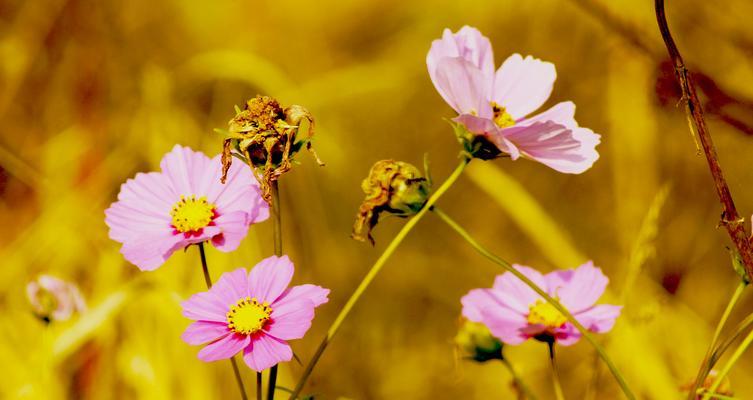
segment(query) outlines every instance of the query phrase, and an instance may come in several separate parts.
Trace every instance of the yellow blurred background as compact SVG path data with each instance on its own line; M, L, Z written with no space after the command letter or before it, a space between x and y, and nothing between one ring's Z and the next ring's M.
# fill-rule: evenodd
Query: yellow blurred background
M157 169L161 156L177 142L214 155L221 151L221 138L212 128L225 128L237 105L259 93L307 107L317 119L315 147L327 166L321 168L304 152L294 170L281 179L285 249L297 266L294 283L316 283L332 289L330 302L321 308L307 337L291 344L305 364L329 324L378 254L404 222L398 218L385 219L375 230L376 248L348 238L361 196L360 183L376 160L392 158L420 165L428 152L435 182L443 180L456 163L458 145L445 118L454 116L431 85L424 61L431 42L447 27L476 26L492 39L497 65L513 51L533 55L556 64L559 78L549 104L573 99L579 123L602 134L601 159L585 175L563 175L533 161L475 161L439 205L503 258L547 271L592 259L611 277L610 292L602 301L627 305L613 332L599 337L637 395L644 399L684 398L678 389L694 377L716 323L738 280L730 265L725 231L715 228L721 212L703 156L697 155L665 61L651 2L588 0L495 1L191 1L1 0L0 5L0 386L0 398L165 399L237 398L237 391L227 362L203 363L179 335L190 322L181 316L179 302L204 287L195 247L176 254L157 272L143 273L120 256L118 244L108 238L103 211L116 197L120 184L137 172ZM353 312L315 370L306 392L320 399L459 399L514 398L508 373L500 363L476 364L460 359L453 346L461 308L459 298L472 288L490 286L499 269L479 256L434 216L428 214L396 253ZM720 158L742 215L753 213L753 136L753 30L745 17L753 14L753 3L743 0L716 3L696 0L668 3L669 24L691 69L704 72L702 95ZM47 328L33 315L24 291L27 283L44 272L79 283L90 311ZM596 358L587 342L559 350L567 399L621 399L618 386ZM240 266L249 267L273 252L271 222L254 226L238 251L227 255L210 248L208 255L213 276ZM545 345L531 341L504 352L541 399L553 397ZM736 399L753 398L753 354L744 356L730 376ZM304 369L293 361L281 367L280 385L291 388ZM753 301L747 293L731 317L732 325L751 312ZM253 371L242 369L247 387L252 387Z

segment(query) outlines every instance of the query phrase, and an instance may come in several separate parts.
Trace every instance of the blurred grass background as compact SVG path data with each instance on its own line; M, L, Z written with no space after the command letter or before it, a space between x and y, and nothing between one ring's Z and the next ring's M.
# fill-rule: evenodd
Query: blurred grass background
M350 227L362 195L358 186L375 160L393 158L419 164L428 152L435 181L443 179L454 166L458 147L445 118L453 115L433 88L425 68L425 52L445 27L476 26L491 38L498 64L514 51L555 62L559 75L551 101L575 100L578 122L602 134L601 159L583 176L566 176L529 161L476 162L439 205L505 259L549 271L593 259L611 277L610 294L603 300L627 304L613 333L600 337L640 399L682 398L678 388L694 377L717 320L737 281L724 248L729 243L723 230L715 230L720 211L704 159L696 155L658 35L651 2L579 0L495 1L189 1L0 0L0 344L1 398L89 398L200 399L238 396L227 362L204 364L178 336L189 322L180 315L179 301L204 288L195 247L175 255L158 272L141 273L118 254L118 244L108 239L102 211L115 199L120 184L137 172L157 169L160 157L177 142L216 155L222 141L211 129L225 127L236 105L261 92L307 108L318 118L315 146L327 166L321 169L304 153L298 159L303 163L282 179L285 250L298 266L294 283L314 282L333 289L330 303L320 309L308 336L292 346L305 363L332 319L379 252L402 225L399 219L386 219L376 229L377 248L349 240ZM502 364L477 365L459 359L452 348L460 311L459 298L473 287L488 287L499 270L476 254L437 219L429 215L406 241L355 310L317 367L307 391L326 399L514 398ZM702 93L720 158L742 215L753 211L751 153L753 149L753 31L743 16L753 14L753 2L732 0L721 5L695 0L668 4L669 24L690 68L704 73ZM78 282L90 307L88 314L44 329L29 307L24 286L42 272ZM567 398L620 399L619 391L608 372L598 364L587 342L559 351ZM254 226L239 251L227 255L211 249L208 256L213 276L240 266L249 267L272 252L271 225ZM552 397L545 346L533 341L505 352L541 398ZM753 357L747 355L730 376L737 399L753 398ZM292 387L303 368L294 362L281 367L280 385ZM747 294L731 317L734 323L750 312L753 302ZM254 381L251 370L242 370L248 386Z

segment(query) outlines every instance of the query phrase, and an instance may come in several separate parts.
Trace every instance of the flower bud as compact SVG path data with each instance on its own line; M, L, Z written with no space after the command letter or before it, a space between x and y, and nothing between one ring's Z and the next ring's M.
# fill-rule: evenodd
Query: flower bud
M27 284L27 296L35 314L46 322L55 321L63 321L69 319L74 312L80 312L85 311L86 306L82 297L77 287L73 284L48 275L40 275L36 280Z
M245 110L236 109L236 116L228 122L229 127L225 134L222 157L223 173L221 180L224 183L232 161L233 151L235 156L243 159L252 167L261 187L263 196L267 202L271 202L271 184L290 169L293 156L304 146L313 153L319 165L323 165L312 148L310 140L314 133L314 118L304 107L296 105L283 108L275 98L260 95L246 102ZM308 137L297 141L297 135L300 124L304 120L309 122Z
M352 238L362 241L368 240L374 245L374 240L370 232L378 222L380 214L384 212L401 217L407 217L419 212L428 199L429 191L429 184L427 180L416 167L408 163L391 160L382 160L373 165L367 178L362 182L361 186L366 196L360 207L353 229Z
M502 342L493 336L487 327L481 323L469 321L465 321L459 331L454 340L457 347L464 356L478 362L484 362L496 359L502 360L503 356L502 352L503 346Z

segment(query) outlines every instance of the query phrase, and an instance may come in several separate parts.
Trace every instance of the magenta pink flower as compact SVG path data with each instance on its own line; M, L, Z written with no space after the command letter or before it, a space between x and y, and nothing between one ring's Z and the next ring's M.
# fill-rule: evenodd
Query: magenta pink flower
M567 346L576 343L581 337L580 333L559 311L511 273L507 272L496 278L494 285L491 289L473 289L460 300L463 306L462 314L469 320L485 324L495 336L505 343L513 345L519 344L530 338L537 338L541 340L555 339L559 344ZM575 269L555 271L542 276L538 271L526 266L512 265L519 271L560 302L585 327L596 334L610 331L621 311L622 306L608 305L595 305L596 301L601 297L608 283L608 278L590 261Z
M225 252L235 250L246 235L250 224L266 220L269 215L268 205L261 197L258 184L251 171L244 165L235 164L230 168L226 185L220 182L222 164L218 155L211 159L202 153L177 145L160 160L161 172L140 173L122 185L117 201L105 211L110 238L123 244L121 250L124 257L142 270L154 270L163 264L173 252L192 244L209 241L219 250Z
M292 358L292 350L286 341L302 338L311 325L315 308L328 301L329 290L318 286L307 284L288 288L295 268L287 256L272 256L261 261L248 274L244 268L223 274L211 290L196 294L182 304L184 317L197 321L189 325L181 338L190 345L209 344L199 351L198 358L207 362L229 358L243 350L245 363L254 371L261 371Z
M551 94L556 75L554 64L528 56L524 58L516 53L507 58L495 73L492 47L488 39L475 28L465 26L455 34L446 28L442 38L434 41L427 57L427 65L432 82L442 97L459 115L453 119L475 134L483 135L514 160L522 156L542 163L558 171L566 173L581 173L590 168L599 156L595 148L600 142L600 136L589 129L578 126L574 118L575 106L572 102L562 102L539 114L528 116L544 104Z

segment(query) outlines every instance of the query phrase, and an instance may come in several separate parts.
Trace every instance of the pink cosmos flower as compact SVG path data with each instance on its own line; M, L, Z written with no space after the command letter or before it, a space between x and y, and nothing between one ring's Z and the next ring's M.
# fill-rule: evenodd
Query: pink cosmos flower
M63 321L68 319L72 316L74 312L82 312L86 310L86 305L78 287L74 284L49 275L40 275L36 280L28 283L26 288L27 292L27 296L35 313L40 317L48 321Z
M161 266L173 252L192 244L209 241L219 250L225 252L235 250L246 235L250 224L266 220L269 215L268 205L261 197L258 184L251 171L243 165L235 164L230 168L226 184L220 183L221 169L220 154L211 159L202 153L177 145L160 160L161 172L140 173L122 185L118 198L105 212L110 237L122 244L121 252L125 258L142 270L153 270Z
M572 102L562 102L545 111L533 116L528 116L543 105L550 96L556 76L554 64L528 56L510 55L495 73L492 48L489 40L474 28L466 26L455 33L446 28L441 39L434 40L427 56L427 65L432 82L442 97L459 115L453 120L463 125L471 132L485 137L513 159L524 157L540 162L560 172L569 173L581 173L590 168L600 156L595 148L600 142L600 136L589 129L578 126L574 118L575 106Z
M485 324L495 336L507 344L514 345L520 344L530 338L536 338L544 341L554 339L557 343L567 346L576 343L581 337L580 333L559 311L511 273L507 272L496 278L494 285L491 289L473 289L460 300L463 306L462 314L469 320ZM539 272L529 267L517 265L513 266L568 309L581 324L592 332L601 333L610 331L621 311L622 306L594 304L601 297L608 283L608 278L590 261L575 269L555 271L542 276Z
M207 362L230 358L242 350L245 363L256 372L261 371L292 358L292 351L286 340L302 338L311 325L315 308L328 301L329 290L309 284L288 288L295 268L287 256L272 256L261 261L248 274L244 268L223 274L211 290L196 294L182 304L184 317L197 321L189 325L181 338L190 345L209 344L199 351L198 358Z

